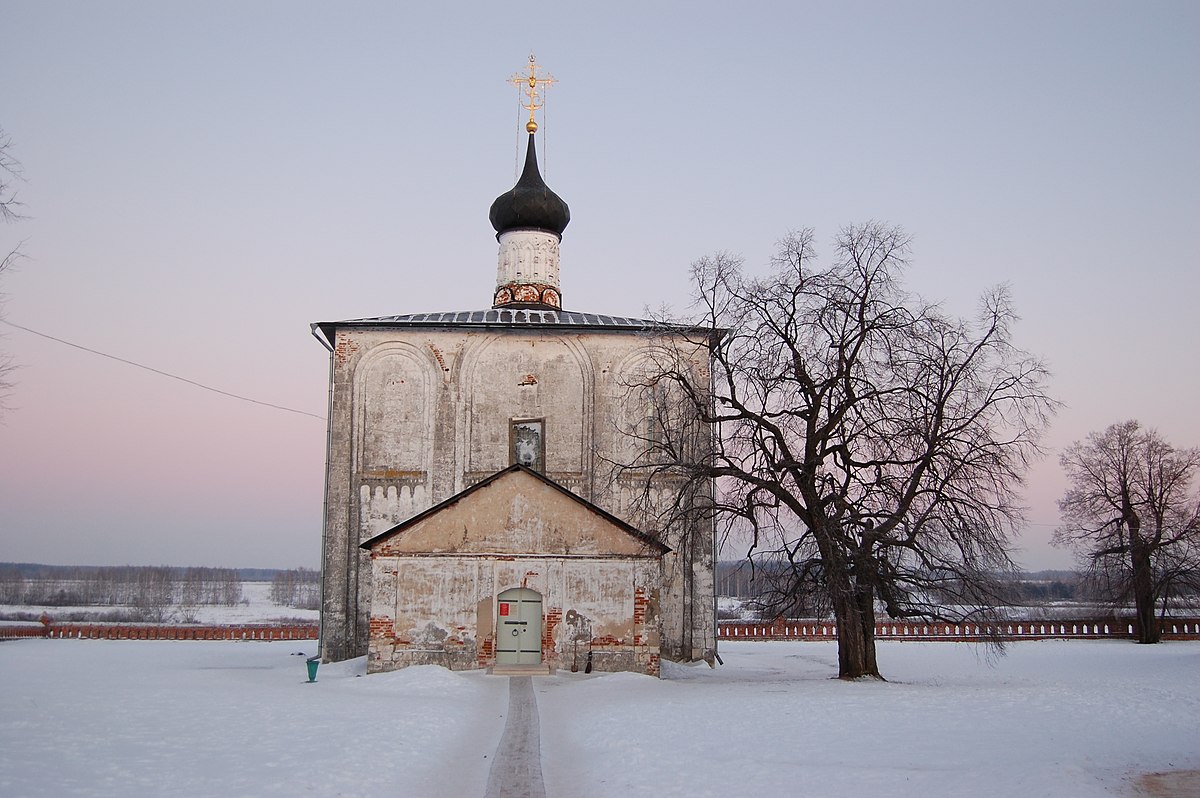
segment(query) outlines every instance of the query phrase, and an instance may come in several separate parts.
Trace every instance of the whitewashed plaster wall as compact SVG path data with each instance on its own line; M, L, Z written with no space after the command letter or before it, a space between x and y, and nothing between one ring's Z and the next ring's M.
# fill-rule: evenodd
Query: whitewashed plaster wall
M629 433L644 425L647 404L627 387L647 362L655 341L637 331L576 328L382 327L339 329L334 342L323 571L322 647L326 659L339 660L367 653L370 598L370 564L358 544L509 465L509 426L512 418L544 418L546 475L568 489L660 539L674 551L662 559L663 656L677 660L710 659L716 648L712 528L654 530L651 517L637 512L636 499L642 486L616 474L611 462L628 462L639 444ZM693 368L706 375L707 363L698 351ZM671 486L658 488L662 502L670 499Z
M416 664L437 664L458 670L493 665L496 632L495 597L505 589L519 585L539 592L547 612L543 650L546 664L556 667L582 666L593 640L596 670L657 673L660 644L657 611L659 570L655 559L470 556L378 557L371 562L374 572L368 670L373 673ZM635 595L648 595L649 617L638 623L635 612Z

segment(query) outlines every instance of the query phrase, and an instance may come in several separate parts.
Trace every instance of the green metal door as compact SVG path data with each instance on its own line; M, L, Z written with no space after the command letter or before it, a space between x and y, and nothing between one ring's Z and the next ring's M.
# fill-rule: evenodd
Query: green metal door
M499 593L497 608L497 630L496 661L498 665L541 664L542 660L541 642L542 632L542 595L528 588L513 588Z

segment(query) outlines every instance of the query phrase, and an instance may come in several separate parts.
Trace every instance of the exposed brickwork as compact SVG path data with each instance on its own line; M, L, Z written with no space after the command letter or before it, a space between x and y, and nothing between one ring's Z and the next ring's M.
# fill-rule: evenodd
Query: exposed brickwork
M371 616L369 623L371 639L388 638L395 640L396 635L393 619L385 616Z
M636 587L634 594L634 602L633 619L635 624L640 626L645 624L647 615L648 601L647 593L645 589L641 587Z
M432 343L428 343L427 345L437 361L443 372L449 372L450 369L443 354L441 349Z
M553 607L545 610L542 641L543 661L557 663L558 658L555 644L554 631L562 620L563 614L562 607Z
M334 353L339 362L344 363L348 361L360 348L358 343L352 336L345 334L339 334L337 337L337 342Z
M625 642L624 638L620 638L611 636L599 636L592 639L592 646L597 648L602 647L616 647L623 646Z
M494 637L490 635L482 640L478 648L476 661L479 668L484 668L491 666L495 661L495 644Z

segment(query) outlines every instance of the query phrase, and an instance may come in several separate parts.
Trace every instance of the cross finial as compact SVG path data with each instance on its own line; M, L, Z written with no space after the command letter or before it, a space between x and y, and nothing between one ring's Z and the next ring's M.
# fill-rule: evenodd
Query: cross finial
M544 77L539 77L538 72L541 68L536 61L535 56L531 54L528 60L528 74L516 73L508 80L523 91L526 97L521 104L531 112L526 126L527 132L534 133L538 127L535 117L536 111L543 107L544 103L541 91L558 81L550 74L546 73Z

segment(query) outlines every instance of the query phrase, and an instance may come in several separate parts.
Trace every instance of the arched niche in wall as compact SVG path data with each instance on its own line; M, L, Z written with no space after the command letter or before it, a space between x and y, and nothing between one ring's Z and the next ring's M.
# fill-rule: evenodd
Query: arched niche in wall
M611 376L606 392L610 405L602 422L611 427L615 442L614 451L608 453L608 459L619 464L630 464L646 450L654 436L664 389L654 384L653 376L664 371L663 351L648 342L628 352L611 366Z
M680 446L691 452L703 430L699 426L692 406L686 395L673 380L656 376L671 373L686 373L697 385L705 373L701 365L705 355L703 350L677 340L645 338L611 363L603 391L604 407L598 410L598 418L606 430L596 436L610 443L599 452L599 459L608 466L598 477L599 484L609 486L608 500L616 511L636 526L650 530L659 510L670 506L677 488L663 473L655 471L653 465L668 462ZM652 485L646 481L654 474Z
M534 419L543 421L545 473L549 476L590 473L595 380L591 361L581 344L572 336L533 332L521 335L493 335L473 342L463 353L461 378L464 470L468 476L492 473L511 464L511 422L515 419Z
M435 390L441 375L441 369L428 352L409 343L393 342L376 346L362 358L355 371L354 410L356 461L360 477L418 479L425 482L432 466L434 417L436 397Z

